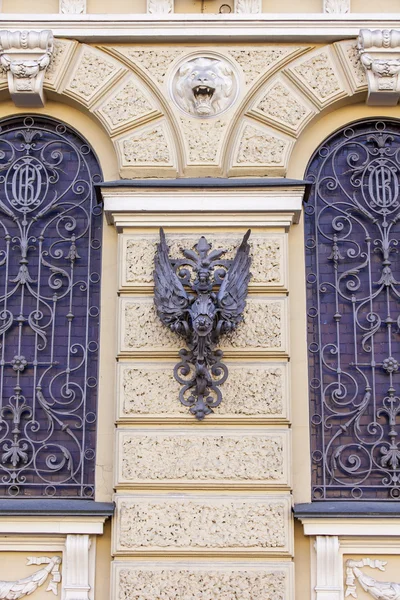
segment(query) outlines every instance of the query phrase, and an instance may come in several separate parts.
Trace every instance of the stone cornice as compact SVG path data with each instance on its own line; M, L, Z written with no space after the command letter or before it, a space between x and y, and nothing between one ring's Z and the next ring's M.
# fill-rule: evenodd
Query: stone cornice
M56 37L70 38L87 43L95 43L151 41L159 42L161 36L166 40L207 42L216 41L262 41L266 43L273 42L314 42L326 43L358 37L360 29L393 29L400 28L400 13L388 14L328 14L324 13L308 14L249 14L237 13L225 15L181 14L152 15L146 14L22 14L2 13L0 19L0 28L12 31L24 29L51 29Z

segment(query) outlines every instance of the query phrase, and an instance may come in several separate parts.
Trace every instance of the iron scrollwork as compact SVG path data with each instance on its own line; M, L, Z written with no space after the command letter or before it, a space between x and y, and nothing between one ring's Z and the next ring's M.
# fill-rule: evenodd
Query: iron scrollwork
M397 500L400 496L400 321L400 264L398 248L400 232L400 123L382 119L378 121L362 121L348 127L329 138L312 158L307 176L313 183L310 200L306 210L306 246L308 301L310 385L313 481L313 500L336 499L380 499Z
M248 241L250 230L245 234L233 260L222 259L226 250L212 250L205 237L201 236L194 249L182 249L183 259L171 259L163 230L161 228L155 261L154 281L155 285L155 304L158 316L169 329L183 337L186 341L188 348L179 350L181 361L174 367L174 378L182 385L178 399L200 421L221 403L222 397L220 387L228 378L228 368L221 362L223 355L222 350L215 348L221 336L234 330L243 319L250 276L250 248Z
M0 132L0 472L0 495L37 497L48 496L93 497L96 419L97 370L102 210L95 198L93 183L102 180L96 156L78 134L61 123L46 118L36 117L14 118L2 122Z

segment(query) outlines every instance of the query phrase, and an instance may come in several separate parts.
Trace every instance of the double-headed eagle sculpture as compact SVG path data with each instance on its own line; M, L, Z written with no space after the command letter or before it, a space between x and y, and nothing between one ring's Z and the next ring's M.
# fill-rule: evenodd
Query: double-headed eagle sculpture
M225 260L221 258L226 250L213 250L203 235L192 249L182 249L183 259L171 259L163 230L161 229L155 260L154 280L155 286L155 304L157 313L163 324L186 340L187 348L179 351L181 361L174 367L174 377L182 386L179 396L181 402L197 419L201 420L221 403L222 395L219 386L227 380L228 369L221 361L223 354L216 346L221 335L232 332L243 319L250 276L250 248L248 242L250 230L245 234L233 260Z

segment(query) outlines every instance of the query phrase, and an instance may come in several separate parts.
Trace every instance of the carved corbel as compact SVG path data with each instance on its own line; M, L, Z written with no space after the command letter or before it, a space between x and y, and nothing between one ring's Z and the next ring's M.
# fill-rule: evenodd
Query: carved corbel
M367 104L375 106L383 105L390 106L396 105L400 96L400 31L394 30L374 30L362 29L359 34L357 47L359 52L361 62L365 69L367 74L368 86L368 93Z
M258 14L262 12L262 0L235 0L235 13L246 14Z
M174 12L174 0L147 0L147 14L169 14Z
M43 84L45 72L51 60L54 44L51 30L35 31L19 31L13 32L2 30L0 34L0 68L7 74L9 91L16 106L26 108L44 106Z
M62 14L86 14L86 0L59 0L59 12Z

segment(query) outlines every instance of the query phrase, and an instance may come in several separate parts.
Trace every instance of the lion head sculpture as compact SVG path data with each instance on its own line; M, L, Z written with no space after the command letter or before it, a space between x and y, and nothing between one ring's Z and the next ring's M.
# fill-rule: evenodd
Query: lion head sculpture
M216 115L226 109L235 97L236 85L235 75L230 65L226 61L210 58L199 57L182 64L175 77L174 88L177 103L182 109L190 114L205 117Z

